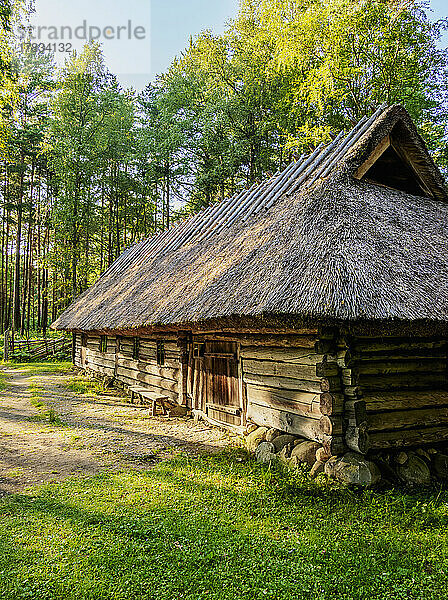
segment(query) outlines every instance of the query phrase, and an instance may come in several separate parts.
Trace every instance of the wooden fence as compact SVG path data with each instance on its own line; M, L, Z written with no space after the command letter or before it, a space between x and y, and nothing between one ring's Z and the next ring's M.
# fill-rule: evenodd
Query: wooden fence
M69 337L63 336L56 338L27 339L23 340L17 340L12 337L10 332L6 331L4 335L4 360L9 360L14 354L25 353L33 360L44 359L53 356L62 352L70 354L72 345L72 341Z

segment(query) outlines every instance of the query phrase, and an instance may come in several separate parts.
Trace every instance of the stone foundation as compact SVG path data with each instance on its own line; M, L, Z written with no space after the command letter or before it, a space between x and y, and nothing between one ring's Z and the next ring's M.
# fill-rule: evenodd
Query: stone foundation
M321 473L345 483L367 487L382 485L426 486L436 481L448 480L448 447L403 449L377 451L366 456L350 450L338 456L329 456L321 444L276 430L251 424L248 428L245 443L248 450L254 453L258 462L268 464L277 460L291 468L306 464L310 469L310 476L314 477Z

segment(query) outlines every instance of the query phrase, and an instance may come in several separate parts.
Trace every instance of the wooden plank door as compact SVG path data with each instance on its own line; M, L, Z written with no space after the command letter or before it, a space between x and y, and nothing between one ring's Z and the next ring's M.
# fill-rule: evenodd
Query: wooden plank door
M207 380L206 409L209 417L224 424L235 425L242 425L242 408L239 379L238 347L236 342L229 342L207 341L205 345L204 357Z
M237 342L228 342L207 341L203 342L194 342L191 346L190 351L187 384L187 396L189 400L189 404L192 409L199 410L214 420L225 425L233 425L240 426L243 422L240 373Z

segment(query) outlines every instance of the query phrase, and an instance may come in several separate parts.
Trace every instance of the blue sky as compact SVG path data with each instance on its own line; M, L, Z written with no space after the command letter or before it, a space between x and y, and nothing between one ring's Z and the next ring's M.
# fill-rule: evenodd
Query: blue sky
M117 74L123 85L132 85L137 88L142 88L158 73L164 71L187 44L190 36L208 28L218 33L224 30L226 22L235 15L238 9L238 0L76 0L69 2L65 0L35 0L35 13L32 17L31 24L36 27L34 34L36 43L57 43L57 60L62 64L66 55L65 50L72 48L79 49L85 43L75 35L77 27L82 27L85 20L87 29L96 26L102 31L101 38L108 67L113 73ZM139 40L133 34L136 27L143 28L146 34L139 30ZM117 26L124 27L121 31L121 39L117 39ZM103 33L106 27L108 37L115 38L106 40ZM64 27L64 39L61 39L61 27ZM128 34L130 20L131 24L131 40ZM72 30L72 40L69 39L69 26ZM50 27L57 28L57 33L50 31ZM83 32L81 28L76 35L82 36ZM41 26L40 37L36 28ZM60 48L59 43L66 44Z
M75 38L75 28L81 26L78 35L82 37L84 20L86 27L96 27L100 29L107 64L110 70L117 74L123 85L141 88L159 72L163 72L188 43L189 37L209 28L218 33L223 31L228 20L237 14L239 0L71 0L35 0L36 12L32 20L33 25L42 27L40 41L47 43L62 43L66 46L58 47L57 55L59 62L63 62L67 45L71 43L74 48L82 47L83 41ZM434 20L448 15L446 0L430 0L431 16ZM62 25L66 27L62 41L60 29ZM448 45L448 35L444 35L444 45ZM68 39L70 26L72 30L72 40ZM119 40L117 29L121 28ZM57 29L49 30L49 26ZM104 35L112 39L104 39Z

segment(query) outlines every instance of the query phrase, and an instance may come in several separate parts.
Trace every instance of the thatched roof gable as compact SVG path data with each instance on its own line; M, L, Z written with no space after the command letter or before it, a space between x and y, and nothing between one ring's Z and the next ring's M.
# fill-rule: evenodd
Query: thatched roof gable
M69 307L54 324L54 328L84 330L113 330L155 325L176 325L229 317L258 317L272 315L295 315L301 319L336 320L382 320L387 319L448 321L448 208L442 179L405 111L400 106L378 111L374 119L357 126L351 140L340 136L332 148L322 148L311 158L305 158L260 187L255 193L221 203L221 213L210 219L214 207L167 232L138 244L124 253L98 281ZM375 145L396 130L397 125L407 130L406 142L418 177L435 198L413 195L352 176L372 153ZM245 216L252 206L251 217L234 218L242 197Z

